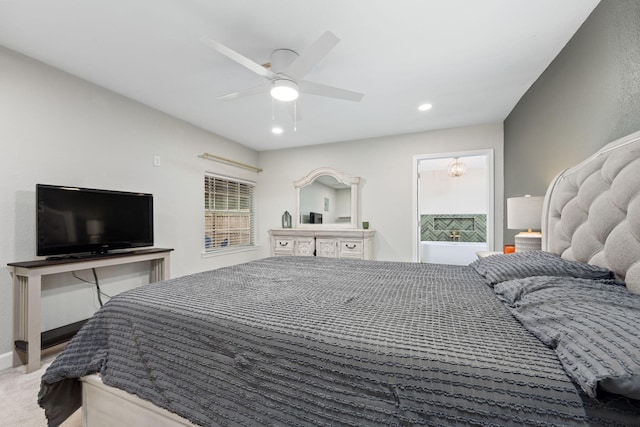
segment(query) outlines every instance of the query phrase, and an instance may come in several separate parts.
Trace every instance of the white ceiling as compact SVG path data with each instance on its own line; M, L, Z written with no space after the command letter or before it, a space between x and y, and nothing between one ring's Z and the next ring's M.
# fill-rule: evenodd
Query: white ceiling
M596 0L151 0L0 0L0 44L254 149L263 150L342 141L502 121L576 31L597 4ZM200 39L208 36L258 63L267 63L272 49L286 48L301 52L328 29L342 40L304 79L365 94L359 103L301 94L298 105L302 119L294 125L289 113L277 105L273 112L270 95L262 94L229 101L216 100L217 96L263 84L265 80L208 47ZM271 135L272 115L285 127L282 135ZM434 105L430 111L419 112L416 107L425 101Z

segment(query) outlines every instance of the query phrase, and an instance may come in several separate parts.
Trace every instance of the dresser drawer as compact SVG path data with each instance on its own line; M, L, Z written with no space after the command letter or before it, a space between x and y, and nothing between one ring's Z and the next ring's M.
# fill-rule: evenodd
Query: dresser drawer
M299 256L315 256L315 237L294 237L294 244L295 246L294 251L294 255Z
M282 255L294 255L294 238L273 238L273 253L275 256Z
M269 244L271 251L271 256L309 256L360 259L367 260L372 259L373 230L347 229L325 229L318 225L318 229L305 228L279 229L269 230L270 240Z
M339 253L340 258L352 258L363 259L364 251L364 245L363 240L359 239L352 240L341 240Z
M337 252L337 248L338 242L334 239L326 239L316 238L316 256L321 257L325 257L336 258L338 253Z

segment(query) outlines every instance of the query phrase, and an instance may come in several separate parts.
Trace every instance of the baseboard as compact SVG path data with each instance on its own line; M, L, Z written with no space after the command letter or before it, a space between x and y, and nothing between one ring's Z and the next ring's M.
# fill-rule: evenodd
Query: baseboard
M68 341L62 343L51 346L41 351L41 359L58 353L63 350L68 343ZM13 352L7 352L9 353L0 354L0 371L13 367Z
M0 354L0 370L9 369L7 368L12 368L13 364L13 352L6 352L8 353Z

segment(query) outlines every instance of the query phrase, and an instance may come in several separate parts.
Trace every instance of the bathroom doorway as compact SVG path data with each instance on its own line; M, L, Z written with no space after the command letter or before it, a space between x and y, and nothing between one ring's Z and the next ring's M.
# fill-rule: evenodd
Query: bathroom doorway
M414 242L413 259L417 262L466 265L476 259L476 252L494 248L494 213L493 150L481 150L414 156L414 203L413 216Z

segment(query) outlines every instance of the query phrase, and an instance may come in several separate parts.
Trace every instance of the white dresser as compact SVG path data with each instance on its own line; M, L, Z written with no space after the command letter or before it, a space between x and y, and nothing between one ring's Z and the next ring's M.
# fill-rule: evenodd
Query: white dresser
M269 229L272 256L316 256L338 258L346 258L370 260L373 256L373 237L376 230L352 229L314 229L298 228L284 229Z

